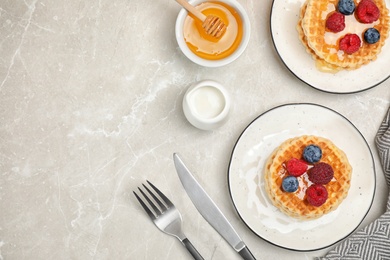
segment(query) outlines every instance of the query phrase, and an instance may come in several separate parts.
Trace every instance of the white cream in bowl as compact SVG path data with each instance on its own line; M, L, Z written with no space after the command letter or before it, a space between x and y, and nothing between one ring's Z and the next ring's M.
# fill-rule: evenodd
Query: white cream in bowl
M227 120L230 108L230 98L225 88L220 83L206 79L205 81L197 82L188 89L183 98L183 110L186 117L189 122L196 127L203 130L213 130L223 125Z

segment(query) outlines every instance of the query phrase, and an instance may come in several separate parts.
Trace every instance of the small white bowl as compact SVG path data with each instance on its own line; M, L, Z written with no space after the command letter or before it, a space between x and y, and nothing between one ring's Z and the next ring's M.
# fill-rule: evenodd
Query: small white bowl
M225 88L220 83L210 80L205 80L193 84L186 92L183 99L183 111L188 121L194 126L203 130L213 130L223 125L227 121L231 103L229 95Z
M188 13L184 8L179 12L176 22L175 31L176 37L179 47L186 57L196 64L207 67L220 67L228 64L232 62L238 58L242 54L246 48L250 38L250 21L248 16L244 8L235 0L214 0L220 2L227 4L236 10L240 16L242 20L243 24L243 34L241 42L237 49L230 55L222 59L216 60L208 60L200 57L193 53L188 47L185 41L183 31L184 23ZM188 2L195 6L207 1L209 0L192 0Z

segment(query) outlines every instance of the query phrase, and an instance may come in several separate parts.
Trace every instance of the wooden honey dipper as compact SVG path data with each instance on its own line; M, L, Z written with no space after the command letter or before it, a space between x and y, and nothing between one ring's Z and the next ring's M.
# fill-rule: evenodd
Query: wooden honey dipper
M175 0L188 11L191 13L202 22L202 27L205 29L206 33L214 37L219 38L221 37L226 30L226 26L222 20L219 17L211 15L206 16L185 0Z

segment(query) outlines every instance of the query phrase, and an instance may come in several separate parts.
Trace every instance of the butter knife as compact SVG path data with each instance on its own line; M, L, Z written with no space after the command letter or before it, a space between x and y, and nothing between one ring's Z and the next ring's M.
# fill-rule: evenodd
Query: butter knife
M184 188L195 206L200 213L213 228L218 232L243 259L248 260L255 260L255 258L229 222L217 206L197 181L185 165L177 153L173 153L173 157L176 170Z

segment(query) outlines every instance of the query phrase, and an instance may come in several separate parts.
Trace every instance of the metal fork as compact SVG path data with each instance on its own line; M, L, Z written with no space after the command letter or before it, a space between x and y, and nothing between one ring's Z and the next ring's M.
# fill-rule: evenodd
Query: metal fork
M182 219L180 213L166 196L150 182L148 181L146 182L149 184L162 200L162 201L146 186L142 184L146 191L148 192L149 196L146 195L142 189L138 187L139 190L152 209L149 208L137 194L137 193L133 191L134 194L141 205L158 228L165 233L174 236L180 240L181 242L196 260L202 260L204 259L195 248L182 231L181 224ZM153 202L148 196L152 197L155 202ZM157 202L158 208L156 205Z

